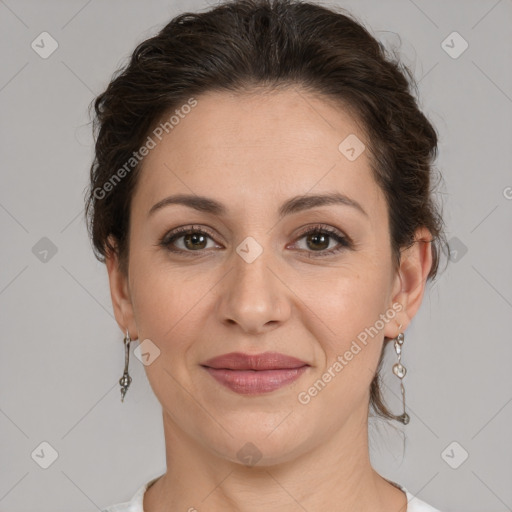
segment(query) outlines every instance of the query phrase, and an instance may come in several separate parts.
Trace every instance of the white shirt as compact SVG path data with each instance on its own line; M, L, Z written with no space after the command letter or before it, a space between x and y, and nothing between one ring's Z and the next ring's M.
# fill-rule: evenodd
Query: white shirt
M140 487L133 496L130 501L112 505L102 510L101 512L143 512L143 499L145 492L149 486L162 476L160 475ZM394 482L390 482L406 493L408 503L406 512L440 512L439 510L426 503L413 495L402 486Z

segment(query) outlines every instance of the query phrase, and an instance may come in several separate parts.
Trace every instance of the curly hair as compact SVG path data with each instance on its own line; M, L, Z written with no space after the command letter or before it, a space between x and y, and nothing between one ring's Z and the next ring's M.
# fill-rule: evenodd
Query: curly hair
M116 72L105 90L94 101L95 157L90 170L90 183L86 195L86 221L96 258L104 263L107 254L113 251L117 254L121 271L127 275L131 200L140 174L141 158L134 158L152 130L165 116L195 96L211 91L250 92L298 86L321 98L333 100L351 113L363 126L372 174L384 193L387 203L393 261L398 269L401 250L413 245L416 228L426 227L431 234L432 266L426 279L436 279L442 246L447 245L442 216L433 196L433 162L437 155L438 136L435 129L419 108L412 91L418 89L413 74L377 40L348 12L297 0L235 0L224 2L203 13L184 13L175 17L155 35L137 46L126 65ZM370 387L370 406L381 418L399 419L387 409L382 397L379 372L384 354L384 343L377 370Z

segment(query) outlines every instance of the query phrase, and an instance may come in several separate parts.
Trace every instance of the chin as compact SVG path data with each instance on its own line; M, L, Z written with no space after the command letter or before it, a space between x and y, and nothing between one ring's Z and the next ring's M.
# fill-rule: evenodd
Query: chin
M274 424L273 428L262 428L262 424L255 423L246 424L245 427L239 426L235 429L225 424L226 431L236 434L232 437L228 434L224 435L222 440L203 438L203 443L210 442L210 448L216 456L237 464L249 467L262 467L278 465L293 460L308 450L308 438L304 429L292 430L286 427L283 423L276 428Z

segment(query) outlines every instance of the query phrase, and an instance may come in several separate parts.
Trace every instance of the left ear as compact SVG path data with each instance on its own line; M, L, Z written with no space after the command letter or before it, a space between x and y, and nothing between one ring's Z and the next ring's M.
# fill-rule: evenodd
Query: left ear
M394 329L391 323L387 324L393 332L385 333L386 336L393 338L397 336L399 332L404 332L417 312L421 304L425 289L427 277L432 265L431 234L427 228L421 227L416 230L415 235L415 241L411 247L402 250L400 264L394 283L392 304L399 303L403 306L401 311L397 313L396 317L397 325L403 324L400 330Z

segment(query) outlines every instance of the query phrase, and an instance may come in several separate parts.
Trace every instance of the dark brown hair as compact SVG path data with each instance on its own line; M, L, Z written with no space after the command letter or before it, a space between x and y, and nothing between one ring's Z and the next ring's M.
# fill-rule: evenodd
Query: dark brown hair
M431 246L433 263L427 279L436 278L442 245L446 244L442 217L433 198L433 162L437 155L437 135L435 129L419 108L410 90L418 88L410 70L396 59L348 12L296 0L236 0L225 2L203 13L184 13L174 18L156 35L138 45L126 66L117 71L106 89L94 101L95 158L90 170L90 186L87 192L85 216L96 257L103 263L108 252L117 252L121 270L127 275L131 199L134 193L141 165L132 159L154 128L164 117L191 98L210 91L253 92L297 86L321 98L333 100L350 111L362 127L374 178L383 191L387 200L391 243L394 261L398 269L401 250L413 244L416 228L426 227L432 235ZM386 342L370 390L370 406L383 418L398 419L386 408L381 395L379 375Z

